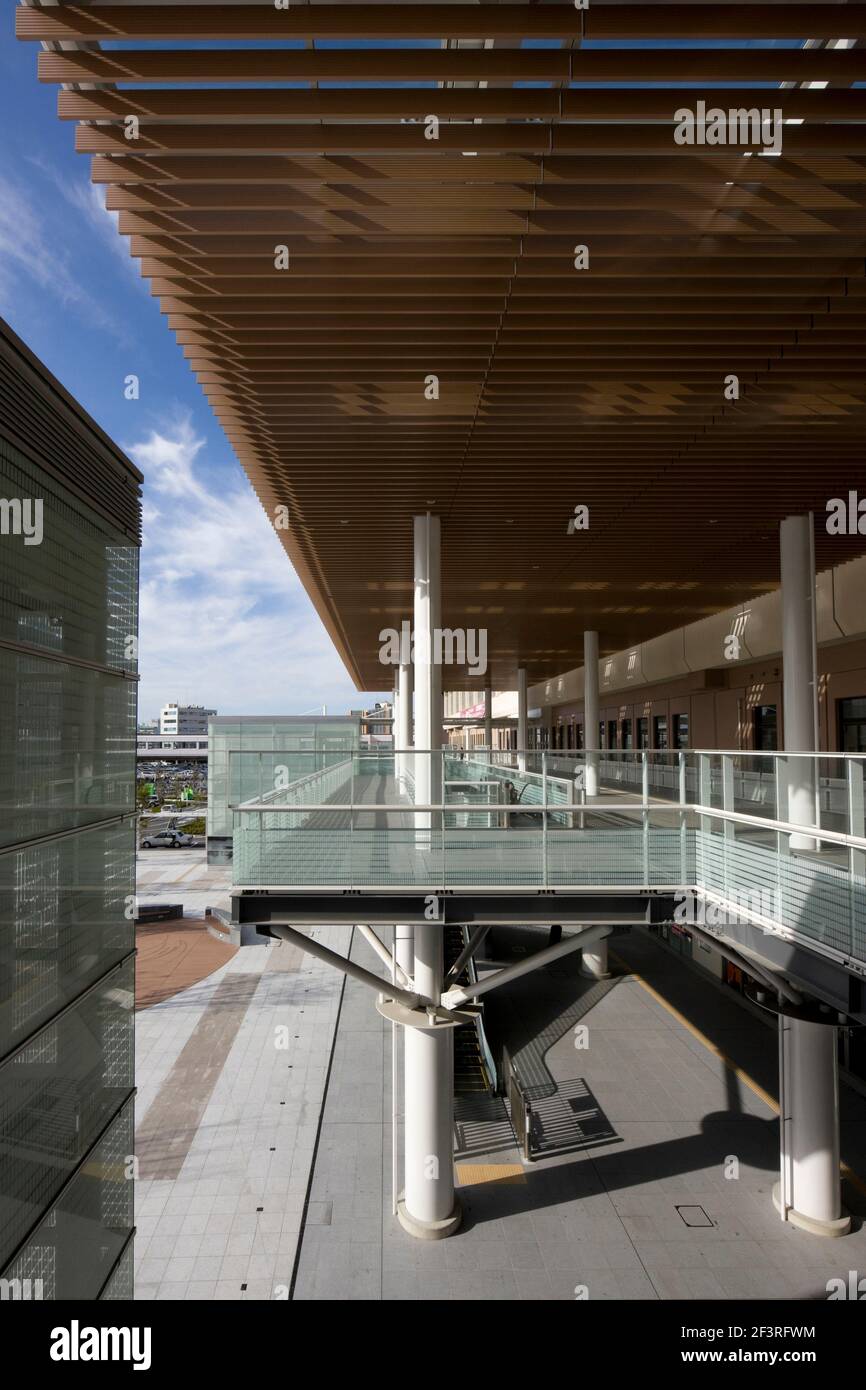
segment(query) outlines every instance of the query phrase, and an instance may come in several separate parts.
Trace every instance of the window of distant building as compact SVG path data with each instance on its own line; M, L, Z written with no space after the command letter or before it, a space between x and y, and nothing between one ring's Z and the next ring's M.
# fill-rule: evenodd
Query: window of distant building
M647 749L649 746L649 725L648 718L642 717L637 720L638 746L639 749Z
M632 721L629 719L623 719L620 724L621 746L624 749L631 749L633 745L632 732Z
M654 729L654 748L658 750L666 750L668 747L668 731L667 718L664 716L656 716L653 721Z
M610 720L607 725L608 737L608 748L612 749L616 749L617 745L617 724L615 720Z
M685 749L689 747L689 718L688 714L678 714L673 716L673 724L674 746L678 749Z
M777 710L775 705L771 706L756 706L753 711L754 747L756 751L775 751L778 747L777 718Z
M605 721L601 720L599 723L598 745L600 749L606 749L605 732Z
M855 697L838 701L838 745L840 751L852 753L866 753L866 697Z

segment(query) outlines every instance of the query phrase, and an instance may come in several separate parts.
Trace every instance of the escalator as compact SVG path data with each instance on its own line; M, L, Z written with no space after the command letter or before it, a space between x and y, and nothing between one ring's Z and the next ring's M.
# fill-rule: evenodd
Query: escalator
M496 1076L491 1054L484 1034L483 1023L480 1016L474 1024L457 1028L454 1033L454 1097L467 1097L491 1094L496 1088ZM468 928L460 926L446 926L444 944L445 972L449 971L458 958L468 941ZM476 979L473 962L468 961L454 983L464 985L472 983Z

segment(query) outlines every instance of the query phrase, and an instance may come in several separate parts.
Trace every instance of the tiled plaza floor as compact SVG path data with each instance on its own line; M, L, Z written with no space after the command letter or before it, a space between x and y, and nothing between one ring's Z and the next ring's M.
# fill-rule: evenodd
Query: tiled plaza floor
M230 906L231 866L208 866L204 847L189 849L161 849L139 850L137 860L137 899L139 904L160 903L183 903L186 916L203 916L206 907L228 910Z
M136 1298L275 1299L287 1298L344 977L284 943L240 948L224 966L198 984L137 1014L137 1146L140 1178L136 1186ZM316 935L344 954L351 938L349 928L322 928Z

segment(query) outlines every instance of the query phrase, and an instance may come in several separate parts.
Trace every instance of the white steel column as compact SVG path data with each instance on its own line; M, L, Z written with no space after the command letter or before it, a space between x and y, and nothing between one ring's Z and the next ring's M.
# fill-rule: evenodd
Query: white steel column
M399 719L399 666L395 672L394 687L392 697L392 750L394 754L394 776L399 778L399 759L396 751L399 747L397 734Z
M809 514L782 520L780 533L783 681L783 706L784 750L794 752L817 752L817 654L815 608L815 574L813 520ZM795 824L816 825L816 816L814 763L808 758L787 759L788 809L787 819ZM791 835L790 850L818 848L814 838L807 835Z
M407 752L412 745L412 697L413 693L412 668L410 663L400 664L398 676L398 702L397 721L395 725L395 748L399 749L398 772L401 778L405 778L407 765L411 766L411 760Z
M394 928L394 952L397 963L410 978L414 972L414 927L410 924L397 924Z
M581 956L581 973L588 977L596 979L606 979L610 977L608 966L608 943L606 937L595 943L591 950L587 949L583 950Z
M834 1025L779 1015L781 1181L774 1190L774 1200L783 1218L813 1234L844 1235L850 1228L850 1218L842 1216L840 1171L837 1030ZM780 530L784 747L786 751L817 752L817 662L813 518L811 514L783 519ZM816 825L816 777L811 759L788 759L788 821L806 826ZM813 836L791 834L790 850L809 850L818 847Z
M445 1024L437 1028L405 1027L405 1195L398 1209L402 1225L412 1234L429 1240L447 1236L458 1228L461 1212L455 1198L453 1168L453 1029ZM443 987L443 927L438 923L415 925L414 970L418 993L438 1001Z
M823 1024L780 1015L780 1083L781 1181L774 1189L774 1202L786 1221L815 1235L838 1236L849 1233L852 1219L843 1213L841 1204L837 1030L831 1023Z
M527 669L522 667L517 671L518 683L517 693L518 697L517 745L518 751L518 771L522 773L526 772L526 752L528 741L527 694Z
M402 1226L415 1236L430 1239L445 1237L460 1225L460 1209L454 1194L453 1153L453 1033L448 1025L433 1026L428 1017L428 1026L405 1026L405 1188L397 1210ZM435 659L434 634L440 623L440 518L427 515L414 518L415 628L415 722L416 802L437 802L441 795L441 759L430 752L442 747L441 671ZM416 991L433 1004L440 1003L444 972L444 937L441 922L415 924L413 973ZM417 813L416 821L428 829L435 846L439 816Z
M598 795L599 709L598 661L599 645L598 632L588 630L584 632L584 746L586 754L586 765L585 784L587 797Z
M492 689L488 686L484 689L484 743L487 750L492 748Z
M443 738L441 669L435 636L440 629L440 519L427 514L414 517L414 608L415 726L414 733L416 792L415 801L422 804L439 801L441 789L441 758L438 754ZM419 750L430 751L429 757L419 757ZM429 815L423 824L430 824Z

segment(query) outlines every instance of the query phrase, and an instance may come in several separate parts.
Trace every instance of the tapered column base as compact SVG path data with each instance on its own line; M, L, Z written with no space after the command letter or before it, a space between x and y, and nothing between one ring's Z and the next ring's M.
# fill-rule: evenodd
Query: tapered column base
M446 1238L457 1231L462 1221L462 1207L456 1195L454 1201L454 1208L450 1216L434 1222L424 1221L411 1215L406 1207L404 1194L400 1193L397 1205L397 1213L401 1226L413 1237L425 1240L437 1240Z
M784 1214L786 1220L793 1226L810 1234L830 1238L842 1237L850 1232L852 1223L850 1215L844 1214L834 1220L827 1220L811 1217L790 1208ZM782 1214L780 1183L775 1183L772 1194L773 1203L778 1213Z

